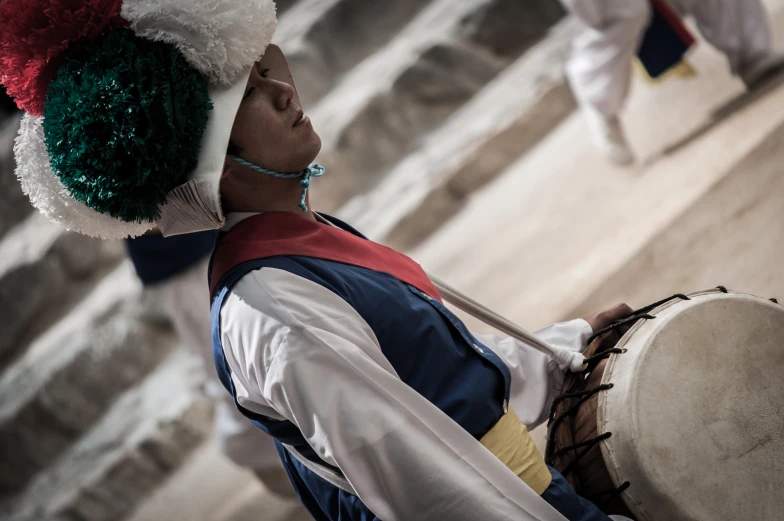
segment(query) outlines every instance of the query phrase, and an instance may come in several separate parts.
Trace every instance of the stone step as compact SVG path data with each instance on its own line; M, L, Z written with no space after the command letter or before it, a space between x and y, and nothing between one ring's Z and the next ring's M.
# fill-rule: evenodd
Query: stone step
M309 114L322 138L322 152L318 161L335 173L328 181L320 182L314 192L315 207L329 211L336 209L352 197L370 190L383 178L387 171L415 146L418 139L437 127L526 49L540 40L564 14L558 4L544 0L523 4L513 0L468 0L461 2L434 0L384 47L355 67Z
M155 520L178 521L260 521L307 521L313 519L297 499L289 500L280 498L267 490L251 471L237 466L222 454L218 441L213 438L201 446L188 461L168 481L145 500L127 521L146 521ZM204 475L210 475L210 480L203 479Z
M280 20L275 39L283 49L296 80L300 97L305 107L311 107L336 85L341 77L358 63L374 53L382 46L431 0L397 0L393 2L386 0L301 0L285 10Z
M201 391L204 375L199 358L179 348L172 354L145 380L122 396L102 419L45 473L38 476L23 493L0 513L0 519L18 521L120 521L133 512L140 502L167 479L207 437L211 430L211 402Z
M618 301L627 301L636 306L642 306L676 293L686 293L723 285L728 288L768 298L777 297L784 303L784 279L781 274L784 245L782 234L781 218L784 213L784 177L781 173L781 166L784 161L784 124L781 124L760 144L664 230L655 236L624 265L604 280L602 284L571 312L574 317Z
M356 197L341 209L339 215L370 236L400 250L411 249L436 230L445 221L457 213L472 193L502 174L509 165L533 147L574 110L575 104L563 73L573 37L581 30L575 19L565 19L552 29L546 38L529 50L461 108L440 127L425 138L420 147L400 162L372 192Z
M282 16L285 12L298 3L298 0L276 0L275 3L278 17Z
M32 207L27 198L23 193L15 175L15 163L13 153L14 140L17 134L20 117L19 113L15 114L8 114L0 111L0 195L0 238L14 226L20 222L32 212Z
M0 339L0 367L24 349L26 345L58 319L72 306L81 299L92 286L125 256L121 241L102 241L66 231L50 222L38 212L34 212L8 232L0 243L0 309L3 313L4 332Z
M426 137L422 146L403 160L369 193L355 198L342 208L338 214L375 239L399 250L412 250L463 208L472 193L502 174L509 165L530 150L571 113L574 105L563 71L573 38L583 30L577 21L566 19L552 29L547 37L510 66L438 129ZM664 114L648 114L628 120L626 125L639 154L646 163L655 160L667 146L694 129L694 121L688 122L680 129L674 129L683 121L679 110L669 110ZM727 89L706 89L707 81L701 80L695 84L701 88L684 88L683 82L673 81L656 86L657 95L639 95L635 107L648 103L647 113L672 104L671 99L678 99L678 105L715 106L727 96ZM707 79L715 75L716 65L725 60L703 42L697 57L698 65L710 61L710 68L701 71ZM768 6L774 14L781 11L781 0L769 0ZM649 126L650 116L664 123L658 126ZM773 22L781 26L780 15Z
M646 128L648 134L669 136L648 149L649 160L629 170L610 166L586 138L588 131L579 113L570 117L529 153L507 169L501 177L472 196L463 209L410 254L428 270L531 330L564 318L632 258L654 236L671 225L674 219L703 195L737 163L778 127L784 117L777 108L784 102L784 88L780 87L748 104L733 102L743 87L729 76L724 58L702 45L691 58L701 75L697 80L650 86L636 80L627 113L632 129ZM773 12L777 34L784 34L781 9ZM633 142L641 135L638 130L631 133ZM731 112L723 109L733 105L740 108ZM482 328L476 321L468 320L472 327ZM656 150L670 150L658 156Z
M24 356L8 369L0 380L0 395L4 397L0 406L0 498L19 492L39 472L46 468L102 416L116 398L151 371L177 343L168 324L147 317L137 282L129 265L124 265L103 281L81 305L76 307L58 324L34 342Z

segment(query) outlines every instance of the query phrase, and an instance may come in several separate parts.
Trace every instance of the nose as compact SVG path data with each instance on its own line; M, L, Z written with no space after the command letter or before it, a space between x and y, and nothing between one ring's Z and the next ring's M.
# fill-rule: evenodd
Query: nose
M276 108L282 111L287 109L294 99L295 93L294 88L287 83L281 81L273 80L275 87L275 93L274 97Z

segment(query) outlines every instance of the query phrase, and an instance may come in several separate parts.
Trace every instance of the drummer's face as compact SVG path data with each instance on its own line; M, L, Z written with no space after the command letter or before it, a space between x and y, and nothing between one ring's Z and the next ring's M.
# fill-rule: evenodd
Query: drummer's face
M242 158L264 168L285 173L300 172L309 166L315 159L321 149L321 141L308 118L294 100L295 90L290 84L267 78L268 69L264 69L257 62L247 83L243 99L233 125L231 136L232 151Z

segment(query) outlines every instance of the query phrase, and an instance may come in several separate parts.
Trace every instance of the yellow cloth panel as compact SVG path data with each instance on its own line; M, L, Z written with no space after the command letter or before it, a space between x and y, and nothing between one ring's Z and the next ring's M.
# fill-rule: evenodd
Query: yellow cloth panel
M645 69L639 61L640 60L634 60L634 69L648 84L656 84L664 82L674 78L685 79L690 79L695 77L699 74L697 72L688 60L685 59L670 69L658 78L654 79L650 77Z
M507 414L503 416L490 431L483 436L480 442L533 490L541 496L551 483L552 477L527 428L520 420L514 411L510 408Z

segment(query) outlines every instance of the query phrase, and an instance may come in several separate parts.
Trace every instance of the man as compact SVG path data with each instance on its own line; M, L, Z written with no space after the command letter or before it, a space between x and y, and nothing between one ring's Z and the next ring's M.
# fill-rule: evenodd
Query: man
M319 137L297 103L293 85L269 78L289 76L263 60L250 76L231 131L230 154L220 183L223 208L228 212L223 235L212 262L213 328L218 369L243 412L282 443L281 456L305 506L319 519L491 519L516 512L515 498L498 498L494 470L480 471L491 442L501 432L515 438L516 448L532 447L526 429L544 421L553 392L560 388L563 373L548 358L513 340L473 335L441 304L431 283L409 258L365 240L346 224L311 211L299 180L270 177L269 171L305 173L321 147ZM607 519L596 508L574 496L561 502L568 489L560 475L529 454L508 464L525 467L518 476L570 519ZM622 306L599 318L556 325L538 333L548 340L581 349L590 332L625 314L629 309ZM301 457L340 469L363 502L334 487L325 487L322 476L304 465ZM499 417L509 419L513 427L499 426Z
M631 164L634 160L634 155L621 126L619 115L628 96L633 62L651 17L651 0L561 0L566 9L585 24L585 32L575 40L571 59L567 65L568 79L598 147L612 161L618 164ZM772 31L762 0L666 0L675 10L684 15L691 14L705 39L726 55L732 73L738 76L750 90L770 73L779 69L784 61L784 55L772 49Z
M309 181L324 171L313 163L321 142L301 108L291 75L280 49L269 44L274 27L274 5L265 1L189 0L187 13L179 0L125 0L120 8L94 0L78 8L72 0L55 6L43 0L3 0L0 9L0 65L6 65L3 80L27 111L17 145L18 174L36 208L64 226L103 237L135 235L157 224L165 236L222 228L211 270L213 353L220 378L242 415L275 438L282 461L301 500L316 520L472 520L607 521L608 517L573 491L558 472L545 465L527 431L544 420L554 396L560 389L566 364L513 340L473 334L441 303L438 292L419 266L405 256L367 240L344 223L309 210ZM627 305L603 313L549 327L537 334L564 354L582 350L590 333L629 313ZM35 42L18 42L19 27L36 27ZM87 20L88 32L72 21Z
M214 420L216 438L223 453L234 463L253 472L269 491L282 499L292 499L296 497L279 459L273 439L256 428L237 410L230 395L224 391L214 370L209 319L208 290L205 284L208 262L217 237L217 231L209 231L164 238L156 229L142 236L125 240L127 250L136 272L144 287L145 300L152 312L168 318L182 343L204 360L207 373L206 392L217 401Z

